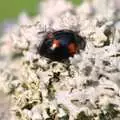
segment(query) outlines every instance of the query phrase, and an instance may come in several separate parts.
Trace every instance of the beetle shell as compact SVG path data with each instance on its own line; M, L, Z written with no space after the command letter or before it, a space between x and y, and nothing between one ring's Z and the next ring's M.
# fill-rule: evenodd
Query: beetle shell
M75 32L74 32L70 30L59 30L61 31L57 31L48 33L43 41L44 42L40 45L38 50L39 50L40 55L48 58L52 60L59 61L66 59L68 59L71 55L71 57L79 51L79 49L84 49L85 47L85 40Z

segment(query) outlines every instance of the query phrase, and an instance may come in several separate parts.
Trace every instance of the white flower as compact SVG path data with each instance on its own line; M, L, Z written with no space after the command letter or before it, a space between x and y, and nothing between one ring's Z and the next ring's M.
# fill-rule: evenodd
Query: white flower
M1 52L4 57L4 52L6 49L11 53L5 58L9 58L9 64L5 61L1 60L1 65L6 62L6 66L0 68L0 74L1 84L0 88L9 93L12 98L14 102L12 107L16 110L13 111L18 119L18 120L25 119L39 120L48 119L67 119L71 120L78 119L84 114L87 118L98 119L102 111L106 116L105 112L106 113L111 115L108 116L113 117L112 113L108 111L109 105L113 105L112 111L120 111L120 96L119 98L120 90L120 28L119 26L120 22L118 14L114 14L118 9L115 5L113 0L102 0L85 1L81 6L75 7L70 3L64 0L48 0L41 3L40 7L40 11L38 15L33 18L29 18L26 14L21 14L23 15L19 18L19 22L20 28L18 26L11 30L10 34L5 37L4 39L8 38L12 41L12 45L8 47L4 46ZM76 32L85 39L86 43L85 49L80 51L73 57L69 58L70 63L65 64L55 61L51 61L47 58L44 57L39 54L38 48L41 47L43 41L48 32L57 31L57 30L68 29ZM9 57L16 53L21 53L21 57ZM13 47L16 52L11 51ZM93 116L96 115L96 118Z

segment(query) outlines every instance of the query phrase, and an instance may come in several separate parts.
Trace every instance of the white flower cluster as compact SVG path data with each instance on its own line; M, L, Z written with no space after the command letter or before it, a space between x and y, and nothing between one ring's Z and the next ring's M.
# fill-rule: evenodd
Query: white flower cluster
M26 16L24 14L20 23L19 21L20 27L16 26L11 30L9 36L8 34L3 37L3 43L4 43L1 48L1 53L0 57L4 59L0 61L0 64L4 67L0 67L0 77L1 83L0 88L5 92L10 95L12 102L11 111L12 116L11 120L104 120L120 120L120 19L120 15L119 8L115 1L111 0L87 0L83 2L80 6L76 7L70 3L64 0L49 0L41 3L39 15L33 18L29 18ZM62 30L64 29L68 29L76 32L85 39L86 43L85 50L80 50L79 54L74 55L74 57L69 58L70 63L61 63L54 61L50 61L39 54L38 49L43 41L46 34L50 31ZM6 39L10 40L9 44L4 41ZM5 53L6 48L8 52Z

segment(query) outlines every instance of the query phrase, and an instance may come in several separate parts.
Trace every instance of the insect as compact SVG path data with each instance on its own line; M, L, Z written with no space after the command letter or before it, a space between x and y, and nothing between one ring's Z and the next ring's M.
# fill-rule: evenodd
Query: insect
M65 59L67 59L71 56L72 58L78 51L79 53L79 49L84 49L85 47L85 40L75 32L70 30L62 30L58 31L52 32L47 33L47 34L44 40L43 39L43 43L40 45L38 50L39 50L40 55L41 55L55 61L61 61Z

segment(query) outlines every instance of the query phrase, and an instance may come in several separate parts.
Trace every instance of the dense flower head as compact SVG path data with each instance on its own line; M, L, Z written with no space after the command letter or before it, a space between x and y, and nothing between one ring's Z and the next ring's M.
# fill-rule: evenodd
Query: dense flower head
M23 14L22 20L19 21L19 25L15 25L7 35L6 33L2 39L3 44L0 50L1 52L1 58L4 58L0 62L1 65L0 70L1 87L6 93L10 95L13 103L11 108L12 116L11 120L57 120L84 120L82 119L91 120L95 120L110 119L108 120L120 119L120 77L120 24L118 8L113 0L96 0L84 1L81 5L76 7L67 1L63 0L48 0L42 2L40 6L40 12L36 17L30 18ZM86 45L85 49L79 49L79 51L71 57L69 57L69 61L60 62L56 61L51 61L47 58L39 54L38 48L41 46L44 41L46 36L49 32L59 31L64 29L71 30L78 34L80 36L85 39ZM4 51L7 50L8 52Z

